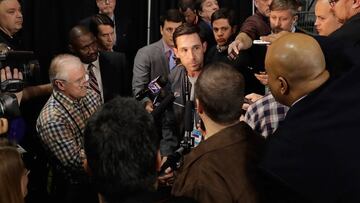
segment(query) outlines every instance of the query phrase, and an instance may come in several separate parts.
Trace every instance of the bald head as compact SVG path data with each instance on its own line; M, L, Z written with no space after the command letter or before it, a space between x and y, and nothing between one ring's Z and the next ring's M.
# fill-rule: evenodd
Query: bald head
M269 76L269 86L273 95L279 102L289 106L294 102L303 96L311 92L317 88L327 80L329 76L328 72L325 68L325 59L319 44L311 37L307 35L298 33L291 33L281 37L270 45L268 48L265 61L266 70Z
M341 27L342 23L339 22L339 20L331 10L330 4L329 4L328 0L317 0L315 7L315 12L316 20L314 25L319 35L325 36L329 35L340 27Z
M87 27L81 25L77 25L70 30L69 35L69 49L72 53L80 58L82 62L88 64L93 62L97 59L99 50L97 44L96 39L92 33L91 33Z
M85 35L86 35L90 33L90 30L86 27L82 25L78 25L74 27L69 31L69 43L72 44L76 43L77 39L82 36Z

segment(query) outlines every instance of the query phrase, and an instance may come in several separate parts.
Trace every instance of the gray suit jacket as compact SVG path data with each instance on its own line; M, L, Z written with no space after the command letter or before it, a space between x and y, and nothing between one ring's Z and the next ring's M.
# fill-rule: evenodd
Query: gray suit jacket
M134 60L133 75L132 86L133 94L136 95L140 91L146 87L149 82L161 74L166 79L169 73L169 68L168 61L165 55L164 46L161 38L160 40L156 42L142 48L138 50Z

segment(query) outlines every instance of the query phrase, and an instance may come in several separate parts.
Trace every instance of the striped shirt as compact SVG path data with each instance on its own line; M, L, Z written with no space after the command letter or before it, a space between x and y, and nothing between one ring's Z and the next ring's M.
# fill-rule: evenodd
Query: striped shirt
M56 168L66 176L70 180L76 180L77 177L81 177L84 173L83 162L85 158L83 151L84 128L87 120L97 109L101 104L100 96L92 90L88 89L87 95L79 100L75 101L66 96L60 92L55 90L43 108L37 120L36 128L41 141L45 148L48 152L52 161Z

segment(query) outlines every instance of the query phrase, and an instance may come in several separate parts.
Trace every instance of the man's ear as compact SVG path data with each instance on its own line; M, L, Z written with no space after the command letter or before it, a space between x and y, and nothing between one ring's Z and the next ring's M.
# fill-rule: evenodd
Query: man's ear
M353 0L353 4L352 8L355 9L356 9L360 8L360 0Z
M207 49L207 42L205 41L202 43L203 47L203 52L205 53Z
M203 14L204 12L200 10L197 10L198 16L203 17Z
M287 95L289 92L289 85L286 79L281 76L279 76L278 79L280 83L280 93L283 95Z
M295 15L293 19L293 24L295 25L298 20L298 15Z
M58 89L63 91L65 88L63 83L58 80L54 80L53 83L54 83L54 87L55 85Z
M254 0L254 4L256 8L258 7L258 3L257 0Z
M173 49L173 50L176 57L176 58L180 58L178 55L178 50L175 46Z

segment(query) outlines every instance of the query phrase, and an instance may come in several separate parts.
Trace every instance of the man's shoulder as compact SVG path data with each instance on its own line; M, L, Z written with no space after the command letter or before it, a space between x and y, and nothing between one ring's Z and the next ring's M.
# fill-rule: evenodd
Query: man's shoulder
M169 76L169 80L170 82L174 82L174 80L179 78L180 76L181 75L185 73L185 68L184 66L180 64L180 65L175 66L170 72Z
M62 118L63 114L60 109L59 103L55 100L53 96L51 96L42 109L38 117L37 121L37 125L43 126L50 123L51 122L56 122L60 119Z
M125 53L121 52L113 51L100 51L100 56L111 57L125 57Z
M245 19L244 24L249 23L257 22L256 23L262 22L266 23L265 18L267 18L258 13L254 13L254 14Z
M90 107L94 107L96 108L101 105L101 99L100 95L93 90L94 89L88 88L86 96L83 98L82 98L85 103L88 107L86 108Z
M107 61L108 64L116 64L120 62L126 62L126 55L124 53L120 52L119 52L101 51L99 55L99 61L100 65L105 61Z
M160 51L164 49L163 43L161 38L160 40L145 46L139 49L138 52L151 54L155 51Z

